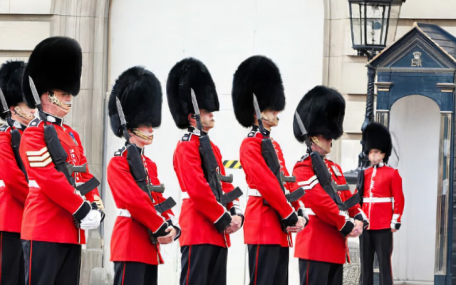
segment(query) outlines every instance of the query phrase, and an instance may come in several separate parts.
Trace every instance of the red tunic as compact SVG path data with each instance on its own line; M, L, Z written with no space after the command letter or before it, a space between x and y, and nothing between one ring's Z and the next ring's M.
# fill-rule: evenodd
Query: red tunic
M341 213L338 207L318 182L312 167L310 156L306 156L294 166L293 174L296 178L297 185L305 188L306 193L302 199L306 207L306 211L309 215L309 222L302 232L297 234L296 241L295 257L302 259L341 264L345 263L347 251L346 240L340 231L346 225L346 216ZM329 160L324 159L335 183L341 185L347 183L339 165ZM350 191L339 191L338 193L343 203L353 195ZM350 217L353 217L361 212L359 203L349 210Z
M3 231L19 233L21 232L21 225L24 205L29 189L28 183L25 176L17 164L11 144L11 129L7 126L3 126L0 130L0 179L2 179L0 182L0 231ZM19 133L23 133L20 129Z
M22 135L20 150L21 156L27 171L30 181L36 181L37 185L30 185L29 194L26 199L21 232L21 238L25 240L32 240L61 243L84 244L85 240L84 231L76 228L73 221L73 215L81 206L84 201L82 197L75 193L75 189L67 180L64 174L56 170L48 151L44 138L44 122L34 118ZM67 162L77 166L87 162L79 136L76 132L67 125L54 123L57 134L61 144L68 156ZM87 173L72 173L76 183L83 183L90 180L93 176L87 167ZM96 187L85 196L88 201L94 202L94 195L99 195Z
M159 245L153 245L149 238L148 229L155 233L162 226L165 221L170 219L173 213L170 209L161 214L155 210L154 205L158 204L166 200L161 193L151 192L151 195L154 201L152 202L148 195L137 185L130 171L129 165L126 157L127 153L124 147L111 160L108 166L107 173L107 179L117 208L128 210L132 217L118 216L115 223L111 240L111 261L118 261L139 262L148 264L157 265L163 262L159 252ZM151 184L156 185L161 185L158 179L156 164L144 155L142 155L143 163L148 175Z
M181 246L185 246L203 244L209 244L224 247L230 247L230 237L226 234L219 233L214 224L233 206L230 202L225 209L217 200L204 176L199 150L199 135L192 133L187 133L178 143L174 153L173 162L174 168L182 191L183 199L179 221L182 231L181 237L179 238ZM219 148L211 142L212 148L220 170L221 175L225 175L225 170L222 161L222 157ZM222 182L222 190L226 193L235 189L231 183Z
M371 167L366 169L364 173L364 178L363 211L365 212L369 221L369 230L377 230L390 228L392 222L400 224L404 206L404 197L402 189L402 180L397 170L387 165L379 167ZM391 201L387 201L389 197Z
M264 135L254 130L243 140L240 149L240 161L246 176L246 179L249 189L256 189L261 195L261 197L253 196L249 196L245 213L244 236L244 240L245 244L273 244L285 247L289 245L286 233L281 230L281 220L290 216L294 211L292 205L287 201L277 178L268 167L261 153L261 143ZM278 157L281 169L285 176L289 175L285 165L282 151L278 143L274 140L272 141ZM264 198L268 201L269 205L264 205ZM289 190L289 184L284 185Z

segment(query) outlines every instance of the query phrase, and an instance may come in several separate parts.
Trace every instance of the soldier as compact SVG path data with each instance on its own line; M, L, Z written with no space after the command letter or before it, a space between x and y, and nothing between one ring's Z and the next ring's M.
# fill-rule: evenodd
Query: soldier
M283 177L289 175L285 163L282 151L278 142L272 139L270 135L271 129L279 124L278 113L285 108L285 97L281 77L277 66L268 58L261 56L253 56L241 63L234 75L232 95L235 114L238 121L243 127L252 128L240 147L240 161L245 173L249 191L249 197L246 209L244 232L244 242L248 245L249 259L250 284L288 284L289 247L291 246L291 232L289 227L296 226L295 231L301 231L306 223L302 209L299 218L294 208L287 198L292 183L284 183ZM266 154L264 150L266 143L270 146L271 151ZM254 99L259 103L256 109Z
M2 111L0 115L2 119L8 122L0 128L0 179L0 222L0 285L9 285L24 284L24 265L22 245L20 237L21 228L21 224L25 201L29 190L27 176L24 166L19 154L19 147L21 135L29 123L34 117L35 110L28 107L23 101L21 83L22 77L26 64L22 61L10 61L3 64L0 70L0 86L4 96L2 100ZM3 95L0 93L0 100Z
M295 138L300 142L305 142L307 146L307 153L296 163L293 172L298 185L306 188L306 194L302 199L306 208L306 212L309 216L309 225L297 235L295 257L299 258L299 264L301 285L342 285L343 273L343 266L348 255L348 249L346 245L346 237L357 237L363 232L365 216L360 208L358 195L353 198L339 165L326 158L326 155L330 153L333 140L339 138L343 132L343 122L345 111L345 101L341 94L335 90L324 86L317 86L308 92L300 102L296 110L293 126ZM354 221L350 218L354 216Z
M167 244L178 238L180 234L180 230L168 203L175 200L166 200L162 194L163 190L158 179L157 168L156 164L144 155L144 147L152 143L153 137L153 129L160 126L161 120L162 93L160 83L153 73L141 67L134 67L123 72L117 80L111 93L108 105L111 127L115 135L119 137L124 137L127 141L126 145L115 153L108 166L107 177L116 205L120 212L115 224L111 241L111 259L114 263L115 272L114 285L148 285L157 284L157 265L163 263L160 253L160 244Z
M180 285L196 284L200 285L209 284L226 284L226 269L228 248L231 244L229 235L239 230L243 223L243 215L239 206L239 200L231 198L239 196L225 173L219 148L209 140L207 133L214 127L213 111L219 111L219 103L214 83L208 70L202 62L193 58L187 58L177 63L170 71L167 84L167 94L170 110L177 127L188 131L177 144L173 160L174 169L178 178L182 192L181 196L183 200L179 221L182 228L182 234L180 239L181 251L182 252ZM225 193L237 194L226 200Z
M26 200L21 231L24 251L26 284L66 284L79 284L79 278L81 254L81 244L85 244L85 230L98 228L103 216L99 210L92 209L102 204L96 187L100 184L89 171L86 165L87 160L78 133L62 121L71 109L72 97L79 93L82 62L81 46L73 39L62 37L52 37L44 40L36 46L30 57L23 76L22 85L25 101L29 107L38 109L39 117L31 121L22 138L20 153L31 182L28 195Z
M361 266L360 285L373 285L373 271L374 255L376 252L378 258L380 273L380 284L383 285L393 284L392 270L391 265L391 257L393 249L393 232L395 232L401 227L401 218L404 207L404 197L402 189L402 180L397 170L387 165L386 164L391 154L392 146L391 136L387 128L379 123L370 123L363 132L363 140L364 152L369 158L371 166L360 173L360 182L358 188L359 194L362 198L361 202L362 208L369 220L369 226L360 237L360 248Z

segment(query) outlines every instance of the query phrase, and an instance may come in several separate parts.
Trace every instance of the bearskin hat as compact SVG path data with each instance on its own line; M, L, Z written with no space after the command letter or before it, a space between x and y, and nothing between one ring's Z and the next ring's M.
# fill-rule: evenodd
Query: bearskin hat
M389 130L385 126L381 124L376 122L371 122L373 123L368 124L363 132L362 136L363 146L363 150L366 155L368 155L369 151L373 149L379 149L383 153L385 153L384 162L387 163L392 151L392 141L391 136Z
M111 128L116 136L122 137L123 131L117 109L116 98L119 98L127 123L127 128L131 129L142 125L147 126L151 126L155 128L160 126L161 122L162 92L160 83L154 74L142 67L132 67L122 73L116 81L111 93L108 104Z
M342 95L334 89L323 86L316 86L304 95L297 107L296 111L299 115L304 125L309 136L323 135L327 139L338 139L343 133L343 123L345 112L345 101ZM302 134L295 115L293 125L294 135L299 142L303 142L306 137Z
M75 96L79 93L82 64L82 52L79 44L75 39L64 37L51 37L44 40L37 45L30 56L28 63L23 76L22 85L25 101L29 107L34 108L35 102L29 84L29 76L33 79L39 95L55 89L61 90Z
M269 109L276 111L282 111L285 106L285 96L281 76L278 67L269 58L262 56L252 56L240 64L234 75L232 91L232 97L234 110L236 118L241 125L245 127L250 127L255 121L253 99L253 94L255 94L261 111Z
M209 112L219 111L219 103L215 85L207 67L199 60L192 58L186 58L177 63L171 70L168 77L167 86L167 96L169 108L173 118L178 128L183 129L187 128L189 126L188 115L195 112L193 106L191 99L191 89L194 90L198 104L199 109L203 109Z
M0 87L2 90L6 100L8 107L15 106L24 101L22 94L22 87L21 83L23 74L26 66L25 62L21 61L9 61L0 66ZM2 113L1 111L0 116L4 121L6 118L6 113L4 113L2 107Z

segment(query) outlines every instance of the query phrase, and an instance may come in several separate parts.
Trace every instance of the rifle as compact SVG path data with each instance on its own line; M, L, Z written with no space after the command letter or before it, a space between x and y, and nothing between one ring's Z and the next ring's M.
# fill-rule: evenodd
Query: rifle
M194 91L191 88L191 96L192 102L195 112L195 118L197 125L197 129L201 135L199 139L200 144L199 149L204 175L210 187L218 202L225 206L229 203L243 195L242 190L238 187L227 193L222 192L221 182L226 182L230 183L234 180L232 174L225 176L221 175L219 166L215 157L209 137L206 133L204 133L201 121L199 108Z
M17 129L13 128L14 122L11 117L11 112L8 106L2 90L0 88L0 98L1 104L4 110L3 113L6 113L6 120L11 130L10 132L11 136L11 144L13 152L17 165L19 168L23 173L25 177L27 182L28 182L28 176L24 165L22 160L20 156L19 149L20 144L21 136L20 132Z
M310 154L313 169L317 177L319 183L325 191L337 205L339 209L345 211L349 209L355 205L359 203L359 195L355 194L346 201L342 202L340 197L337 192L350 190L348 184L342 185L338 185L332 180L332 176L323 160L322 156L318 153L311 150L311 142L303 123L298 113L296 111L295 117L302 134L306 136L306 141L307 149Z
M269 169L272 171L279 183L283 193L284 193L286 198L290 203L298 200L306 193L302 187L288 194L285 194L285 189L283 184L286 182L295 182L296 178L293 176L286 176L282 173L281 168L277 154L270 138L267 131L264 127L261 119L262 117L258 102L255 94L253 94L253 99L254 107L259 127L260 132L263 136L261 147L262 155ZM269 206L269 204L264 198L264 204Z
M127 155L127 161L129 165L130 171L135 181L139 188L147 194L150 200L154 203L154 200L150 192L156 192L163 193L165 189L164 184L157 186L153 185L148 182L147 174L143 163L140 151L136 145L130 143L130 136L127 128L127 124L121 103L118 97L116 97L116 104L119 117L123 131L123 135L127 141L126 145ZM169 197L168 199L161 203L154 206L157 212L162 213L170 209L176 205L176 203L172 197ZM157 238L150 229L148 229L149 237L153 244L158 244Z

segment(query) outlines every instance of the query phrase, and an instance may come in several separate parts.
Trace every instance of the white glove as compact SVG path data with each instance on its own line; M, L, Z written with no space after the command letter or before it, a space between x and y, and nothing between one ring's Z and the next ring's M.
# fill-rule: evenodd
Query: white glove
M80 224L80 228L84 230L95 229L96 229L99 227L101 220L101 213L97 210L92 210L81 220Z

